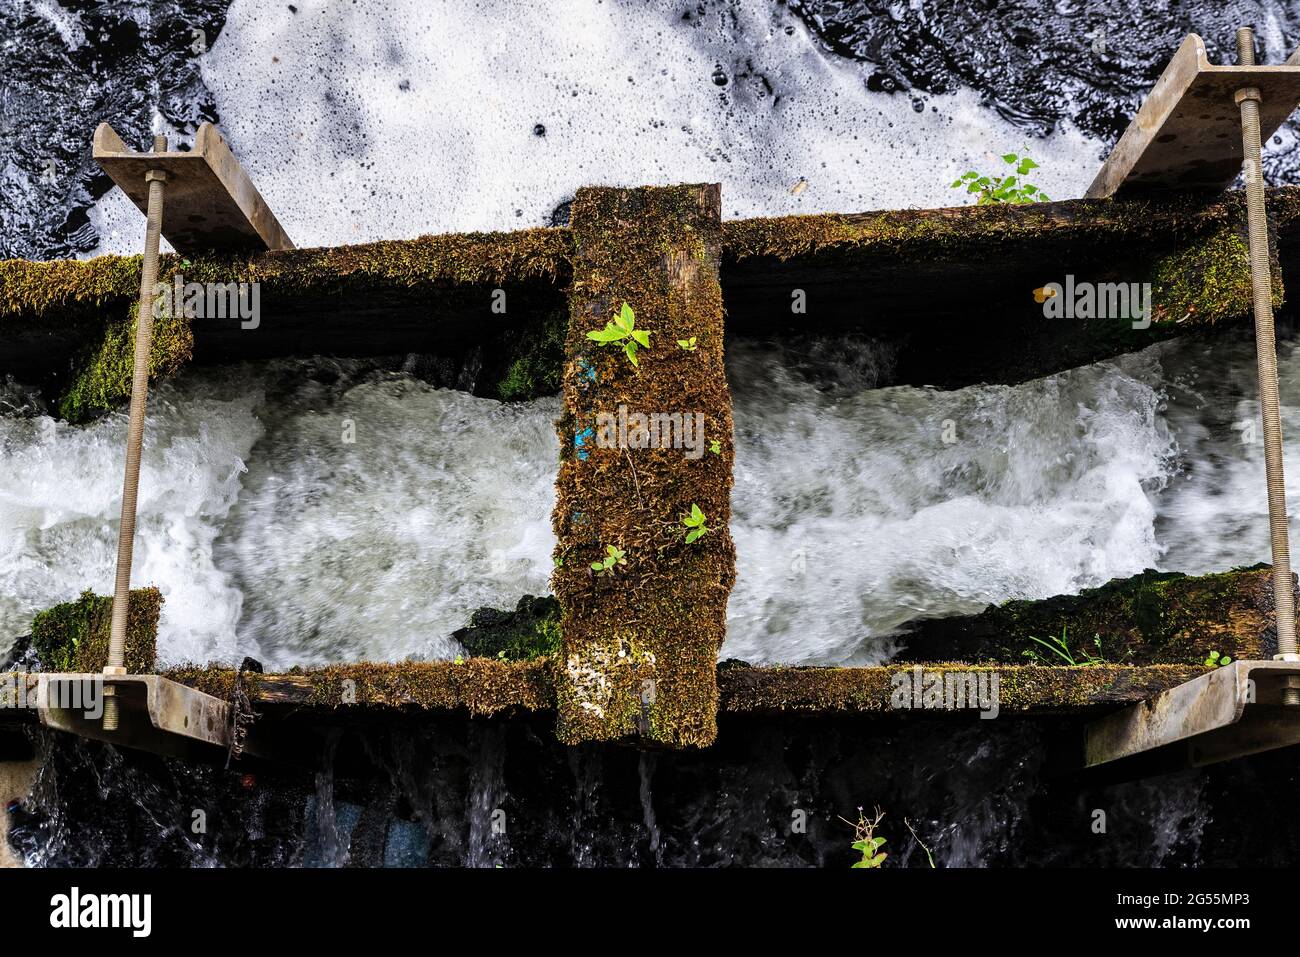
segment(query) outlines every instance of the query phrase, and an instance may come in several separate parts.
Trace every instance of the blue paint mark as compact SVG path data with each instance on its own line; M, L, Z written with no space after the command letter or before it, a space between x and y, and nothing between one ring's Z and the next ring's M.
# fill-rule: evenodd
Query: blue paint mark
M574 444L577 456L580 461L584 461L589 457L589 452L585 447L594 436L594 429L590 426L575 433Z

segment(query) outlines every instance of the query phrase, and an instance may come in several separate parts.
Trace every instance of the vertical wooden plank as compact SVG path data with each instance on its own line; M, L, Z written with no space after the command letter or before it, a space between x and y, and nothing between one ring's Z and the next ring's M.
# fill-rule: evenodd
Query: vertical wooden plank
M726 603L734 578L734 549L728 530L733 457L731 404L723 362L723 311L718 269L721 250L720 187L716 184L632 189L579 189L572 208L575 256L563 390L564 408L558 427L563 452L553 521L558 540L553 585L562 610L563 634L558 680L558 736L567 743L635 737L670 746L707 746L716 737L716 658L725 634ZM637 345L634 363L625 349L628 338L603 344L589 337L613 322L626 302L634 316L634 330L648 333L649 346ZM706 532L688 544L692 506L702 513ZM612 546L623 554L606 572L592 570Z

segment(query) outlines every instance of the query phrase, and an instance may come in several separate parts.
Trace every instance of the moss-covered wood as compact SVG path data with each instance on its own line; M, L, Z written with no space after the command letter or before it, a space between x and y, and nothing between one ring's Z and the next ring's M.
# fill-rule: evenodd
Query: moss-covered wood
M473 613L467 626L452 633L452 637L462 645L471 656L516 661L547 657L557 653L560 642L560 614L558 602L551 596L538 597L527 595L521 598L512 612L487 607L478 609Z
M1152 570L1073 595L1033 601L1013 601L990 607L978 615L920 621L904 637L904 648L897 660L1024 663L1030 654L1055 664L1067 664L1063 654L1081 661L1085 654L1112 664L1201 664L1211 650L1237 658L1268 658L1274 653L1276 640L1273 615L1271 573L1266 565L1197 577ZM1051 644L1062 638L1066 646L1059 654L1031 639L1035 637Z
M1186 665L1055 667L1015 665L980 666L960 663L928 663L917 674L913 666L903 665L863 668L722 668L718 674L722 710L728 713L807 714L850 713L879 714L931 714L945 707L898 708L898 695L905 682L924 689L934 682L996 674L998 681L996 700L998 714L1051 714L1095 711L1136 702L1202 675L1205 667ZM972 715L979 709L965 706L959 710Z
M1249 315L1248 278L1241 239L1241 193L1214 198L1172 197L1156 200L1077 200L1040 204L762 218L724 223L721 277L732 332L766 335L860 333L896 346L892 382L957 387L979 381L1016 382L1140 348L1156 340ZM201 363L310 353L361 356L417 352L455 357L482 348L483 395L515 400L557 390L564 292L573 265L575 234L569 227L504 233L451 234L332 248L292 250L241 257L161 258L162 277L181 272L188 282L259 282L263 322L253 331L227 320L193 323L193 353ZM140 258L108 256L88 261L0 261L0 372L40 386L65 415L86 418L125 393L118 370L129 363L129 307L138 292ZM1080 283L1151 282L1156 315L1145 330L1123 319L1047 319L1032 291L1068 275ZM1278 187L1267 194L1276 259L1275 302L1300 265L1300 187ZM157 364L159 377L179 369L188 346L181 334ZM506 312L495 312L505 294Z
M554 693L549 660L514 662L472 657L461 662L355 663L280 674L243 673L242 681L251 701L258 705L280 705L330 710L354 707L423 710L465 710L475 716L491 716L518 710L533 711L554 709ZM182 666L165 671L165 677L221 698L229 698L234 688L235 671L220 667Z
M558 735L566 743L639 737L672 746L707 746L716 737L716 656L724 638L726 601L734 578L734 550L728 530L733 453L730 399L723 364L723 309L717 269L721 250L720 189L716 186L580 190L573 204L574 274L564 376L564 412L558 424L562 453L553 523L558 541L553 586L562 611ZM625 303L633 310L635 327L650 336L632 361L620 342L604 345L590 339L620 313ZM701 444L695 455L664 430L655 442L635 416L675 416L680 424L699 423ZM592 569L614 547L625 557L603 573ZM698 509L706 533L694 537L683 519ZM624 416L629 424L626 433L610 424Z
M424 711L464 710L475 716L499 716L525 711L550 711L556 708L555 672L546 661L506 662L489 659L468 659L462 663L445 662L344 665L283 674L244 674L243 682L251 700L257 707L279 707L300 715L304 709L332 712L357 707L373 710ZM896 699L902 679L916 681L912 664L866 668L774 667L726 666L718 668L719 708L725 713L897 715ZM1005 714L1063 714L1104 710L1139 701L1205 673L1204 667L1191 665L1110 666L1066 668L1018 665L998 665L998 709ZM187 666L166 671L164 676L226 699L233 689L234 671L227 668ZM959 663L934 663L923 666L923 679L990 674L990 667Z
M32 624L32 645L44 669L51 672L100 672L107 665L112 598L85 591L77 600L61 604L36 615ZM157 588L131 589L125 643L125 666L130 673L148 673L154 671L158 625L163 599Z

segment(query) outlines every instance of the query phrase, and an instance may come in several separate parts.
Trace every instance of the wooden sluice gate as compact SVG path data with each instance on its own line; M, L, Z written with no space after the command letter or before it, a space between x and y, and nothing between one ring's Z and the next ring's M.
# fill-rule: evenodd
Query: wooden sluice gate
M1260 66L1211 66L1194 35L1185 42L1082 201L721 221L718 185L579 190L570 225L509 233L454 234L331 248L295 248L215 130L205 126L193 152L133 153L105 126L95 136L95 156L150 217L145 265L131 256L80 262L0 262L0 371L35 381L68 421L81 421L127 400L143 416L145 385L195 364L290 355L473 354L490 375L481 393L506 399L505 371L563 399L554 586L560 610L560 651L536 660L353 664L279 675L196 666L155 674L125 668L132 506L124 509L124 554L106 657L74 672L8 675L9 692L34 705L0 709L5 716L153 752L284 755L274 725L453 711L502 719L521 712L554 712L562 742L615 740L647 746L710 746L722 715L902 715L940 711L976 717L1078 717L1078 766L1100 766L1153 754L1194 765L1300 742L1300 670L1284 519L1274 514L1274 567L1198 577L1146 575L1077 597L1008 604L976 616L917 625L899 662L871 669L717 666L736 561L727 526L734 450L723 336L855 332L893 346L893 382L945 386L1021 381L1141 348L1163 338L1256 319L1262 356L1273 349L1272 313L1300 268L1300 187L1263 190L1257 143L1300 103L1300 65ZM154 281L258 283L262 312L255 327L193 320L181 310L160 318L157 343L132 318L153 310ZM599 449L586 439L618 404L699 417L713 452L693 462L667 449ZM1090 620L1091 608L1107 609L1097 622L1137 651L1128 664L1023 662L1015 648ZM1140 313L1052 315L1043 290L1075 285L1148 287L1148 305ZM86 682L100 684L115 718L96 721L49 691ZM1211 670L1199 659L1208 642L1234 662ZM1269 467L1270 502L1276 510L1281 465ZM1244 164L1247 190L1224 193ZM159 233L182 255L157 256ZM125 500L135 501L129 451ZM1265 400L1265 435L1276 434ZM508 321L492 307L509 300Z

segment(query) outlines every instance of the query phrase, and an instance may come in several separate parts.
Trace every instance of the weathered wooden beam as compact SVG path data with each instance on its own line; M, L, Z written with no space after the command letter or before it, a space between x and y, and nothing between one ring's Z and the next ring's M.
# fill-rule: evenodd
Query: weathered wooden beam
M858 334L892 346L897 359L888 382L953 388L977 382L1017 382L1144 347L1154 341L1249 315L1250 290L1239 193L1215 198L1171 197L1158 202L1115 200L818 215L725 222L720 276L730 333L763 336ZM259 283L261 315L255 330L236 319L187 321L175 330L174 361L156 371L165 376L189 361L208 363L293 355L361 356L416 352L453 356L484 349L483 396L505 379L504 366L492 370L491 356L553 342L563 333L548 317L563 311L573 258L573 230L558 228L491 234L455 234L324 249L302 249L243 256L162 257L162 274L200 283ZM139 258L108 256L88 261L0 261L0 372L41 387L49 397L74 395L93 383L99 394L92 403L71 403L93 414L125 395L123 344L129 342L130 303L138 292ZM1049 318L1032 292L1069 276L1081 283L1151 282L1155 316L1146 330L1123 319ZM1268 205L1279 263L1274 304L1281 305L1284 283L1300 283L1300 186L1269 190ZM537 387L555 392L559 375L547 373ZM507 312L493 311L506 298Z
M463 710L478 718L555 710L557 686L567 681L550 660L515 662L470 658L461 663L439 662L341 665L289 674L244 674L243 681L251 702L272 720L277 713L302 717L387 712L414 714ZM1208 672L1202 665L1112 665L1074 668L1033 665L980 665L952 662L921 664L924 679L998 673L999 710L1011 714L1096 713L1138 701ZM891 714L901 680L913 677L916 664L896 664L865 668L720 666L717 670L720 711L730 714ZM236 673L224 667L170 669L164 676L221 698L229 698ZM0 720L19 714L0 709Z
M557 425L563 452L553 522L558 541L553 586L562 612L558 736L567 743L634 737L673 746L708 746L716 736L716 658L725 634L725 608L734 577L734 550L728 529L733 454L731 408L723 361L723 304L718 269L721 252L720 186L700 185L660 188L579 190L573 205L573 281L563 383L564 412ZM616 318L624 325L619 340L600 343L590 336L611 328ZM592 571L606 556L615 556L607 569ZM693 525L683 523L691 515L703 516Z

